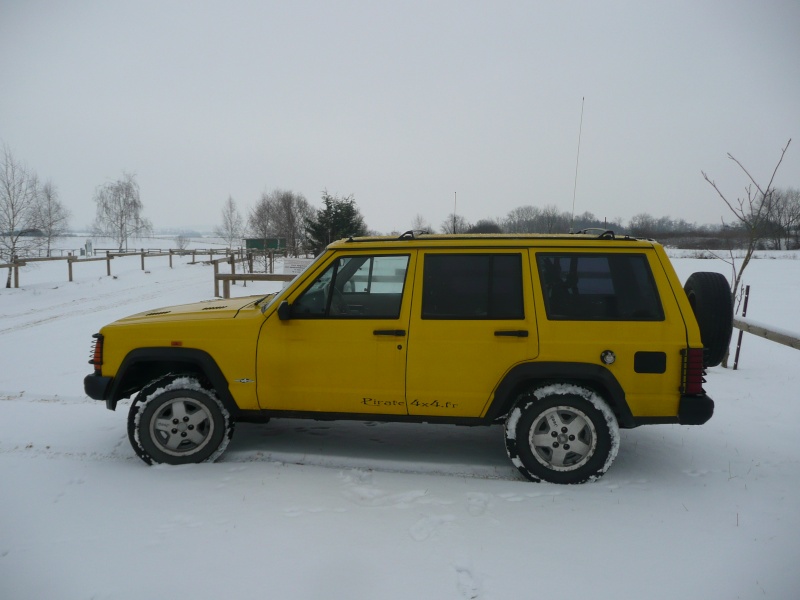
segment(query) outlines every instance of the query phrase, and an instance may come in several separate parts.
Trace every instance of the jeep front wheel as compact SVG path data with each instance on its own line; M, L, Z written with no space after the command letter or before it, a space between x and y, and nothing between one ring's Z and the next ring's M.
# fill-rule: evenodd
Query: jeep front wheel
M616 418L603 400L593 391L573 384L556 384L534 390L522 396L507 418L505 429L506 446L508 454L514 464L524 476L534 482L545 481L562 484L575 484L595 480L606 472L616 456L619 446L619 430Z
M146 463L185 464L215 460L225 449L233 434L233 424L228 412L212 392L199 386L195 381L184 378L176 380L147 398L129 416L129 429L134 433L134 450Z

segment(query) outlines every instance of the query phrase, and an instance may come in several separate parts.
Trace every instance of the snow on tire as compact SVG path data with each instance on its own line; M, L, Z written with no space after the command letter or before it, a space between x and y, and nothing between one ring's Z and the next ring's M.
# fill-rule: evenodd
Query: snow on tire
M561 484L575 484L596 480L608 470L617 454L620 442L619 427L615 416L603 399L592 390L573 384L555 384L533 390L522 396L506 419L505 432L506 449L511 461L525 477L534 482L545 481Z
M202 387L198 381L189 377L177 377L164 380L164 385L147 386L151 392L140 402L135 402L129 413L128 431L130 440L136 454L147 463L183 464L214 461L223 453L233 434L234 424L228 412L212 391Z

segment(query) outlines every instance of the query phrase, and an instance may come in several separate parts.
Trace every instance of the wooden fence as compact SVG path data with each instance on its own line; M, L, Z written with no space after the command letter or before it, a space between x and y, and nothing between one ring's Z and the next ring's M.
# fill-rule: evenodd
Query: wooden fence
M734 327L744 331L764 338L796 349L800 349L800 336L795 333L780 330L774 327L753 320L748 318L734 318Z
M93 256L84 258L74 254L63 256L14 258L10 263L0 264L0 269L9 268L13 270L13 288L19 288L20 282L20 268L34 262L57 261L64 261L67 265L67 274L69 283L73 281L73 265L87 262L106 261L107 265L106 271L108 276L111 276L111 261L116 258L139 256L141 263L141 270L145 270L145 258L169 257L169 267L173 269L173 256L192 256L192 264L203 262L215 265L215 276L217 272L217 266L219 262L232 261L237 256L236 261L248 260L242 249L236 251L213 249L179 250L173 249L164 250L154 249L145 249L130 251L121 251L114 249L94 249ZM214 255L224 254L225 258L215 260ZM207 256L208 260L203 259Z
M63 261L67 263L68 277L69 282L73 282L73 265L77 263L103 261L107 261L107 275L111 276L111 261L115 256L108 255L103 257L85 258L82 259L75 256L43 257L25 258L20 260L18 259L11 263L5 264L0 264L0 269L9 268L13 269L13 288L19 288L19 268L34 262L57 261Z
M133 256L140 257L141 270L145 270L145 259L160 257L169 257L169 267L173 269L173 256L192 256L191 264L203 263L213 265L214 297L230 298L230 285L240 281L245 283L249 281L291 281L296 275L274 274L275 255L274 251L262 251L252 250L245 252L241 248L235 251L214 249L176 250L143 249L136 251L120 251L116 249L106 249L98 248L93 251L93 257L84 258L71 254L64 256L15 258L11 263L0 264L0 269L9 268L13 269L13 288L19 288L20 284L19 269L33 262L64 261L68 269L67 275L69 282L73 281L73 265L87 262L106 261L106 275L111 276L111 260ZM255 257L263 253L267 273L253 273ZM231 273L219 273L220 264L230 264ZM236 273L239 263L243 266L244 273ZM221 254L225 255L220 258L213 257ZM220 293L220 282L222 282L222 293Z

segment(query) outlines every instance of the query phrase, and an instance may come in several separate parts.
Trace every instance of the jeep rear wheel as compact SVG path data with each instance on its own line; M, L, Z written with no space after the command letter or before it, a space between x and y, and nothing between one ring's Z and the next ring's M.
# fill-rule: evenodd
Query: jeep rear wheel
M616 419L604 401L593 390L570 384L556 384L535 390L522 396L507 418L505 432L507 452L513 463L525 477L535 482L542 481L564 484L576 484L597 479L607 471L616 456L619 445L619 431Z
M732 333L733 317L733 302L730 288L727 279L722 274L711 272L696 272L687 279L684 288L698 323L702 342L706 350L704 361L706 367L713 367L720 364L729 348Z
M138 456L148 463L182 464L212 461L222 454L231 439L234 427L228 412L212 392L203 388L194 380L187 378L178 378L165 387L158 390L132 409L129 415L129 431L132 435L131 443Z

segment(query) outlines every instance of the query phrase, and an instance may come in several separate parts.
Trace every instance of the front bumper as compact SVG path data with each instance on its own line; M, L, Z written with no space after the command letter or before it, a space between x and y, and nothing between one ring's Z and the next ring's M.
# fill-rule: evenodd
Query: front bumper
M89 374L84 379L84 389L86 394L91 398L97 400L102 400L106 402L106 406L111 410L115 410L115 403L110 402L109 393L113 378L102 376L95 374Z

